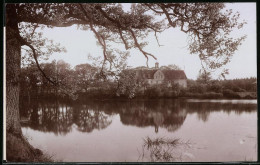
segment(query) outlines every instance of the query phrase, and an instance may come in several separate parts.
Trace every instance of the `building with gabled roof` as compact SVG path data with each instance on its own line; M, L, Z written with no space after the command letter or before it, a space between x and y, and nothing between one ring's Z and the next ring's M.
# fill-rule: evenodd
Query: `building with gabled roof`
M134 72L135 74L136 79L140 82L142 82L150 85L154 85L159 84L166 83L168 87L170 87L174 84L178 84L182 87L186 88L187 86L187 78L185 72L182 70L163 69L160 69L159 66L159 62L155 63L155 68L150 69L148 68L135 69L127 70L127 72Z

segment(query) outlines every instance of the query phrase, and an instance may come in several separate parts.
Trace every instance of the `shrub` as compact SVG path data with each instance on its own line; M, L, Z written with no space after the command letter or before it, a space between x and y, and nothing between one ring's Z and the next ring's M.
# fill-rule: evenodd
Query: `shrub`
M223 96L223 94L222 93L208 92L204 94L203 93L203 98L213 99L218 98L222 98Z
M241 98L237 93L229 89L225 89L223 92L223 96L229 98Z
M172 90L169 90L164 92L164 97L167 98L174 98L178 96L178 93L176 91Z
M222 98L223 96L223 94L221 93L210 92L202 93L194 93L187 92L181 96L187 97L196 98L213 99Z
M160 90L157 88L153 87L149 87L144 91L144 95L148 98L158 98L160 93Z

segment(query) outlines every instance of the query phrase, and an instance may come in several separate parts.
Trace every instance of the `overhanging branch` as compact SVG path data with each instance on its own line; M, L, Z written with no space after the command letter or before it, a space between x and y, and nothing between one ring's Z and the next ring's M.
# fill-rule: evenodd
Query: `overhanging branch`
M45 78L51 83L56 86L58 85L58 83L51 80L45 73L40 66L37 58L36 50L31 44L21 37L19 36L18 38L22 44L23 45L25 45L29 47L32 51L34 60L35 60L37 67L44 77Z

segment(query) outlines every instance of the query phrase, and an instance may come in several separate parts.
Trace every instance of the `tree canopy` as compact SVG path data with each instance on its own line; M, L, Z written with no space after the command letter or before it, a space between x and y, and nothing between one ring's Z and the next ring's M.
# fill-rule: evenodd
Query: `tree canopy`
M110 64L110 68L115 65L113 58L123 52L117 52L115 48L110 45L114 42L124 44L126 50L132 48L136 48L146 57L148 62L149 57L156 59L156 56L149 52L145 51L144 48L148 43L142 41L150 32L154 33L160 47L160 45L156 34L162 32L168 28L180 28L181 31L188 34L189 42L189 47L190 53L198 55L202 63L203 68L209 70L220 68L229 62L232 56L245 37L232 38L229 35L232 30L241 28L246 22L239 22L239 13L232 13L232 10L225 10L225 3L148 3L132 4L130 11L124 11L122 4L114 3L98 3L84 4L62 3L39 4L31 3L23 3L19 4L7 4L7 12L11 9L16 11L17 22L19 23L20 39L22 44L29 47L33 57L39 56L42 54L49 54L55 51L64 51L64 49L58 49L58 45L46 46L46 40L39 41L42 34L34 34L37 27L68 27L76 24L81 30L91 30L95 35L100 46L102 47L104 60L103 59L102 69L106 64ZM45 46L45 51L40 51L42 46Z

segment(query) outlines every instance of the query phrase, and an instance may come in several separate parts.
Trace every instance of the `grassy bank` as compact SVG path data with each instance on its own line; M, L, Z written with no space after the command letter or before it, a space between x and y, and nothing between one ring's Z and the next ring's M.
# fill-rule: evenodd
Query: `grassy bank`
M7 155L6 153L7 162L54 162L54 161L51 156L45 153L44 153L40 150L30 145L26 137L22 136L18 136L8 133L7 132L6 143L6 149Z

